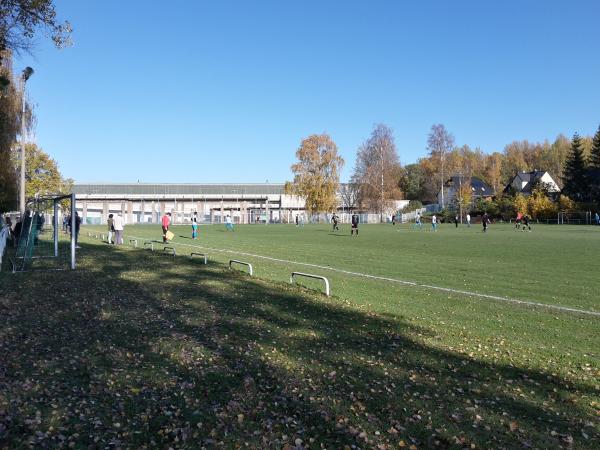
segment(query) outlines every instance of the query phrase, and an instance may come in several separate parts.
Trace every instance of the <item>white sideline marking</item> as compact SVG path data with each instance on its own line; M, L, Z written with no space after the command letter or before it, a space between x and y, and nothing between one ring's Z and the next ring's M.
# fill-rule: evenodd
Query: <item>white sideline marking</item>
M542 303L486 294L479 293L432 285L386 277L350 271L342 269L310 263L293 261L245 252L225 249L219 249L210 247L180 243L170 242L171 245L177 245L214 251L247 256L284 263L316 268L371 279L391 282L405 285L465 295L480 298L549 309L554 309L559 311L576 313L598 317L600 317L600 312L567 307L558 305ZM132 236L132 238L145 239L140 237Z

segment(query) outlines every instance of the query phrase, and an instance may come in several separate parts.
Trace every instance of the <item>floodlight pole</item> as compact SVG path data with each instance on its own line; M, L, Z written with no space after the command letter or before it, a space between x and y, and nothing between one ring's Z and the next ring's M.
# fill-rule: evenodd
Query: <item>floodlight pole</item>
M77 234L76 225L76 196L74 192L71 195L71 268L73 271L76 267L76 232Z
M26 67L22 73L23 91L22 95L21 136L21 151L20 184L20 191L19 202L21 218L22 222L24 220L25 208L26 207L25 200L25 144L26 124L25 115L26 111L25 88L27 81L34 72L31 67Z
M58 226L59 223L58 218L58 200L54 199L53 210L53 229L54 251L54 256L58 258L58 235L59 237Z
M462 226L463 220L463 216L462 207L463 207L462 203L463 199L462 182L462 169L459 173L459 206L460 222Z
M384 212L384 157L383 148L381 144L379 144L380 153L381 159L381 199L380 222L384 224L384 218L383 220Z

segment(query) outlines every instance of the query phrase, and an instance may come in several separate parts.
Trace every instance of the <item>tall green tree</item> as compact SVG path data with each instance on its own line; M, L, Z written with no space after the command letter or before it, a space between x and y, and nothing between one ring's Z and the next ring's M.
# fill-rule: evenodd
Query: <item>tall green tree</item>
M591 168L600 170L600 125L594 136L592 143L592 147L591 151L589 164Z
M409 164L404 167L403 174L400 180L399 185L406 199L423 201L426 197L426 189L425 185L426 181L426 173L420 164Z
M590 155L588 175L588 179L591 189L591 200L598 203L600 207L600 125L592 141L592 146L590 151Z
M589 191L589 187L586 181L586 163L583 151L581 138L578 133L575 133L571 142L571 151L566 161L563 176L564 185L563 189L563 193L575 201L583 201L588 197Z

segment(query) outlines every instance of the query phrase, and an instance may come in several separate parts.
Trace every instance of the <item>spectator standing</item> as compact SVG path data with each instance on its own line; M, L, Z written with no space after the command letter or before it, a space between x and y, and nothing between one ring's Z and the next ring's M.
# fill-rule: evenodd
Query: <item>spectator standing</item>
M80 229L81 221L81 219L77 211L75 214L75 226L74 235L76 248L80 248L78 245L78 237ZM71 237L72 235L73 237L73 225L71 221L70 226Z
M115 236L114 240L115 245L122 245L123 243L124 221L122 217L118 212L117 215L113 217L113 225Z
M114 230L114 225L113 214L109 214L107 222L108 234L108 244L113 244L113 239L112 241Z
M167 243L167 239L166 234L169 229L171 221L171 213L166 213L162 218L161 220L163 237L163 243Z

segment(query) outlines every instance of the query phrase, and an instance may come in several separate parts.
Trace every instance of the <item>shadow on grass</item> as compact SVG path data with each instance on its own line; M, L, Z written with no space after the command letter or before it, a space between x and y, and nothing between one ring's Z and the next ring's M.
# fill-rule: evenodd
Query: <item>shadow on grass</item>
M594 420L578 401L599 395L591 387L567 385L553 375L480 361L424 344L420 336L430 333L399 318L384 317L343 306L341 299L330 299L283 284L269 283L229 271L220 264L205 265L185 257L173 259L156 253L83 244L82 269L76 272L23 274L0 278L0 348L3 358L0 368L0 444L11 447L67 445L101 447L183 446L189 448L243 444L256 448L292 446L338 448L355 445L364 448L409 446L442 448L483 447L563 447L598 448L598 433L591 427L585 428L586 438L580 434L586 423Z

